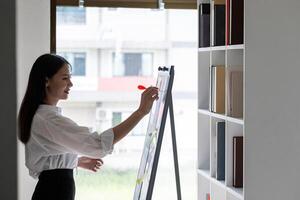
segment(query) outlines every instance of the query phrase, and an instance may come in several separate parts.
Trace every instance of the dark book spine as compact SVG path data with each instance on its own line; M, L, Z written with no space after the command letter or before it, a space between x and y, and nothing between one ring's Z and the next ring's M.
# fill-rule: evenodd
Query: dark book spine
M203 3L199 5L199 48L204 47L209 47L210 45L210 4L204 3Z
M236 187L243 187L243 136L237 136L233 137L233 186Z
M217 128L216 126L217 134L217 171L216 176L217 180L225 180L225 122L217 122Z
M243 44L243 39L244 31L243 33L244 27L244 0L232 0L232 4L231 9L232 7L231 28L231 43L232 45L237 44Z
M214 5L214 46L220 46L225 45L225 12L226 14L225 8L225 4L216 4L218 5Z
M226 37L225 41L225 44L228 45L230 44L230 0L226 0L226 17L225 24L226 22L225 32L226 30L225 39Z

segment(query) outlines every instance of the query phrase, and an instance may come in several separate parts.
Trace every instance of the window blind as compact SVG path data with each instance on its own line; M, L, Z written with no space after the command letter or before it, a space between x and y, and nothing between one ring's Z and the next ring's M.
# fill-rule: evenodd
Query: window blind
M119 7L136 8L156 8L158 7L157 0L85 0L84 2L84 6L89 7Z
M56 5L59 6L79 6L79 0L53 0L56 1Z
M163 0L164 4L164 7L167 9L197 9L197 0Z

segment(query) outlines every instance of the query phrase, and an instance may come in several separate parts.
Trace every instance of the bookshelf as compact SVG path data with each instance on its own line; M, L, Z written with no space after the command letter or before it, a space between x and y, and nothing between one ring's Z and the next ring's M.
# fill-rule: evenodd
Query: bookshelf
M197 200L206 200L209 192L211 200L277 200L288 199L297 200L300 196L299 184L300 174L299 144L300 138L299 130L300 108L299 104L300 94L297 89L300 84L299 76L300 72L299 62L300 48L299 34L300 30L299 22L300 16L300 1L290 0L285 1L279 0L264 1L260 0L244 0L244 40L243 44L213 46L211 41L209 46L204 46L198 49L198 162L197 167L198 193ZM212 64L222 64L227 68L242 64L243 76L243 117L235 117L228 115L228 106L224 114L210 112L210 72L208 67ZM224 182L216 180L215 173L215 128L211 125L217 121L224 121L226 125L225 168L226 172ZM231 137L244 136L243 159L243 188L233 188L232 177L232 154ZM210 19L213 20L213 1L198 0L198 9L200 14L199 3L211 3ZM210 36L211 40L213 36L213 27L211 23Z
M242 91L242 97L235 99L236 94L233 92L230 75L232 71L237 71L242 72L242 77L244 70L244 43L239 44L229 45L232 36L229 36L228 44L226 45L226 39L218 39L218 41L225 40L223 45L218 42L218 46L214 46L215 35L215 23L222 24L223 22L226 37L226 33L231 34L229 30L230 26L226 24L226 13L223 20L217 22L214 18L217 12L214 5L215 1L219 5L223 3L225 8L216 8L222 12L226 9L225 4L232 1L220 0L212 1L198 0L199 24L199 30L203 19L200 19L202 13L201 9L203 9L200 4L210 4L210 26L209 37L210 39L209 46L201 46L204 42L199 42L198 55L198 158L197 173L198 189L197 200L208 200L208 194L211 200L244 200L244 187L233 187L233 137L238 136L244 136L244 124L243 113L237 117L232 112L232 104L239 104L243 105L244 95ZM224 113L214 112L212 108L212 99L217 98L212 96L213 90L211 66L219 66L225 68L225 78ZM224 180L218 180L217 173L220 162L217 162L218 147L217 130L216 124L220 122L225 122L225 162L223 163L225 170L225 176ZM207 36L199 36L199 40L207 39ZM238 86L244 88L244 83L240 81Z

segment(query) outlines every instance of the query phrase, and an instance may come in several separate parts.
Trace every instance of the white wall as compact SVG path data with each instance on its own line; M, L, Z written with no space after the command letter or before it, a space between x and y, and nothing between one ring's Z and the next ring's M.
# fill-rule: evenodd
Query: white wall
M299 171L300 167L300 105L299 107L300 97L299 89L300 83L300 41L299 37L300 29L299 23L300 15L300 1L296 0L245 0L245 143L245 200L281 200L286 199L295 200L299 199L300 195L299 185L300 175Z
M28 78L31 67L36 58L40 55L44 53L49 53L50 49L50 0L17 0L17 44L17 102L18 109L26 89L27 85ZM28 175L28 171L24 164L25 164L24 151L24 145L20 143L18 145L18 200L28 200L30 199L36 183L37 182Z

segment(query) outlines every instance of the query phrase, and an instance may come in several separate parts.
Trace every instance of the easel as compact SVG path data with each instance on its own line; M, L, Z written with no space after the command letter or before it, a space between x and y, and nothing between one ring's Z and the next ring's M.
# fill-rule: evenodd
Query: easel
M162 118L160 127L159 129L157 143L154 156L153 164L151 170L150 180L148 186L146 198L146 200L151 200L152 198L153 188L154 186L157 169L159 158L161 147L163 137L166 121L168 110L169 110L170 123L171 127L172 141L173 153L174 161L175 177L176 181L177 197L178 200L181 200L181 194L180 181L179 172L178 161L177 148L175 131L174 114L173 110L172 89L174 77L174 66L171 66L171 68L161 67L159 67L158 71L169 71L169 76L170 74L168 85L166 96L165 104L163 110ZM141 189L136 187L134 198L134 200L143 200L145 199L141 199L140 195ZM135 193L139 192L139 194Z

